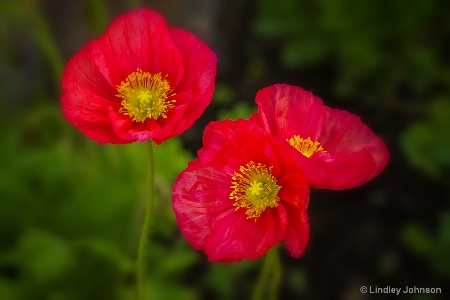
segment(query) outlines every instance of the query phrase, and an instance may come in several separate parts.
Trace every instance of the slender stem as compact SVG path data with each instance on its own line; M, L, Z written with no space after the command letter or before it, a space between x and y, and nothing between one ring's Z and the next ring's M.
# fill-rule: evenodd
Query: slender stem
M278 290L281 277L281 270L277 247L276 246L270 249L269 249L266 255L264 264L254 291L252 296L252 300L260 300L268 297L268 299L273 300L277 299L278 294Z
M279 288L281 280L281 266L280 262L279 253L275 247L274 246L272 253L273 256L272 261L272 278L270 282L269 291L269 298L270 300L274 300L278 299L279 294Z
M143 290L144 290L145 269L146 261L145 263L146 246L148 242L150 231L151 219L153 208L154 184L154 169L152 141L150 139L147 143L147 159L148 177L147 196L145 214L144 222L141 233L139 244L137 260L136 272L137 294L137 299L140 300L145 299Z

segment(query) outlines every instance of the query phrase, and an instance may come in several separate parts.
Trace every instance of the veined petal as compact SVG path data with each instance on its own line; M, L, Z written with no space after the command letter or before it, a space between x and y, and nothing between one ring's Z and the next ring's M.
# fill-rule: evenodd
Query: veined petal
M98 47L98 41L91 41L85 46L72 58L68 62L62 78L62 87L64 92L63 94L79 92L79 95L73 95L76 96L81 97L81 101L87 102L89 96L95 95L107 101L116 101L114 96L117 92L114 85L109 81L99 69L92 59Z
M108 111L110 107L118 107L119 103L110 100L116 91L101 73L92 61L91 56L93 50L96 46L96 42L91 42L81 49L79 53L69 61L62 77L62 83L63 93L61 99L62 110L65 117L79 130L89 137L101 143L106 143L112 141L115 143L128 143L128 141L117 137L108 119Z
M173 187L173 208L182 233L195 248L200 250L204 248L205 238L211 230L210 226L218 213L228 210L234 210L233 203L229 198L230 192L230 188L228 183L230 177L219 170L206 166L204 166L198 159L190 163L187 169L180 173Z
M309 193L310 193L309 186L303 173L304 172L293 172L291 173L283 174L283 176L279 178L278 183L282 187L278 194L282 200L305 210L307 209Z
M300 257L304 252L308 243L309 239L309 230L308 217L305 210L295 207L289 204L286 204L286 208L289 222L287 227L284 242L286 249L290 252L291 256L296 257Z
M112 22L103 36L84 47L69 62L63 77L62 84L64 92L61 100L64 113L68 120L89 137L102 143L127 143L152 139L159 144L165 140L183 132L198 119L212 99L214 84L216 56L200 39L185 31L176 29L168 29L162 15L147 9L143 8L122 15Z
M173 42L170 36L165 21L161 15L148 9L142 8L127 14L123 14L113 21L105 33L98 41L98 55L93 58L100 70L104 73L105 77L109 78L114 85L118 85L123 81L133 72L138 68L150 73L155 74L161 72L164 76L167 75L171 86L176 87L184 74L182 55Z
M182 232L194 247L205 252L210 260L226 262L239 261L245 258L253 259L260 256L284 238L288 220L285 204L293 203L289 206L306 212L309 192L302 166L292 153L296 153L288 143L265 132L253 122L241 119L236 121L227 120L210 123L205 130L204 147L198 151L200 157L189 164L188 168L179 175L173 190L173 207Z
M369 127L362 122L360 118L345 111L336 109L332 109L322 129L321 134L318 139L323 142L323 147L325 147L330 154L337 153L346 153L351 152L355 158L359 153L364 156L365 154L364 150L368 152L372 158L374 165L371 171L366 168L366 172L370 173L367 179L368 181L380 173L384 169L388 162L390 155L383 141L372 132ZM365 167L373 165L369 164ZM363 160L363 158L358 159Z
M190 99L183 99L181 103L203 101L202 105L197 105L199 108L207 106L211 100L215 81L217 57L213 51L197 37L187 31L180 29L170 28L169 32L177 48L183 54L183 65L185 72L190 76L184 76L178 84L176 90L178 94L187 91L191 91Z
M268 131L277 136L287 137L291 137L296 134L300 134L305 137L311 137L311 139L316 140L321 132L321 128L330 109L322 105L322 100L316 97L311 93L300 88L283 84L279 84L270 86L258 91L255 102L258 106L258 111L257 116L252 116L252 119L259 119L259 124Z
M143 123L138 123L134 122L127 116L120 113L113 109L110 109L108 113L109 120L113 127L116 134L121 138L125 140L132 141L138 140L142 142L160 135L161 129L156 121L152 119L148 119Z
M321 189L329 189L340 190L354 188L368 181L376 168L375 162L371 154L366 149L361 149L359 152L348 151L334 154L320 153L314 155L309 158L300 157L304 166L306 176L311 187Z
M153 137L153 141L157 144L161 144L163 141L181 133L192 125L192 117L190 116L190 112L187 105L176 105L167 112L167 118L163 118L160 120L158 120L158 124L161 129L160 133Z
M228 210L217 216L212 224L212 228L205 241L205 251L208 255L209 260L227 262L236 261L240 261L245 258L251 259L255 259L261 256L268 250L283 239L288 220L286 211L282 205L276 208L267 210L262 214L256 222L247 218L243 211Z
M385 167L389 159L389 153L383 142L356 116L344 111L330 108L322 104L322 100L316 97L311 93L300 88L283 84L278 84L266 88L258 92L256 99L259 109L258 113L251 116L251 120L257 123L268 132L287 141L296 137L300 143L308 139L308 143L318 143L318 152L305 154L298 151L298 160L302 162L305 175L312 187L327 189L346 189L358 186L378 175Z
M279 152L273 141L271 136L266 134L258 125L253 122L242 119L235 120L237 121L225 120L218 122L210 122L206 128L203 139L204 147L198 151L200 159L205 163L228 165L234 169L238 166L251 161L258 162L272 167L272 175L277 176L279 172ZM230 162L235 162L231 166Z

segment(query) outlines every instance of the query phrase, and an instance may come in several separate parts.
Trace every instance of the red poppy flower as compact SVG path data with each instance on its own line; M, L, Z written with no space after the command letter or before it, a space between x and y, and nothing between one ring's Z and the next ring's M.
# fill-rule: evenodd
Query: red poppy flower
M151 139L159 144L165 140L181 133L191 126L202 113L211 100L213 92L216 69L216 55L199 39L192 34L180 29L168 28L162 16L150 10L143 8L118 17L109 27L103 36L87 44L69 61L62 80L63 93L61 101L64 115L72 124L89 137L101 143L128 143Z
M382 140L373 133L368 126L363 123L360 118L345 111L331 108L322 104L322 100L312 94L300 88L283 84L278 84L262 89L257 93L256 100L258 107L258 113L252 115L250 119L257 123L268 132L285 140L298 150L298 160L303 164L305 175L312 187L326 189L349 189L360 185L373 178L381 172L389 160L389 153Z
M258 257L283 239L288 252L297 257L303 253L309 238L309 229L306 211L309 199L309 188L303 173L303 169L296 157L296 151L286 143L266 133L256 124L247 120L240 119L236 121L211 122L205 129L204 140L204 147L198 151L199 158L191 162L185 170L179 174L173 188L173 208L182 233L195 248L204 251L212 261L239 261L245 258L253 259Z

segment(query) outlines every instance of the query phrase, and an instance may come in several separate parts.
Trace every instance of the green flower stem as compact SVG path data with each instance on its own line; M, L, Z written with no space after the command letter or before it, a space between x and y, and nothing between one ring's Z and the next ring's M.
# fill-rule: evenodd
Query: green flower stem
M137 295L137 299L141 300L145 298L144 293L145 268L146 264L145 260L146 250L150 233L151 218L153 209L154 187L154 170L153 151L153 147L152 142L150 139L147 143L147 161L148 175L147 198L146 205L144 222L140 238L138 251L136 271Z
M274 246L272 256L273 254L272 269L272 278L270 282L269 289L269 299L272 300L278 299L280 283L281 281L281 267L278 249Z
M268 251L266 255L264 264L254 291L253 293L252 300L259 300L267 298L267 299L274 300L278 298L278 293L281 277L281 269L278 251L277 247L275 246Z

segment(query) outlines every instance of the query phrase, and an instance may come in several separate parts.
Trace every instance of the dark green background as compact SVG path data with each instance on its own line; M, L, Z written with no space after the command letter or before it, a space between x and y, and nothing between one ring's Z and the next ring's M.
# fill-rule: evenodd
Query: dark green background
M74 1L2 0L0 7L0 299L133 299L134 263L138 236L143 216L146 177L144 144L118 145L100 145L86 138L62 117L59 102L61 93L60 80L66 61L91 39L98 37L117 15L143 4L161 11L171 25L187 29L204 39L219 56L214 99L203 116L185 133L156 147L156 207L148 268L148 286L150 299L247 299L251 294L263 260L229 264L209 263L204 255L191 248L179 232L171 206L171 187L175 178L200 147L203 129L210 120L245 117L255 110L254 97L259 89L275 83L298 85L322 98L327 105L357 114L385 141L391 154L390 163L380 176L358 188L346 191L312 190L309 211L312 239L303 257L293 260L281 246L282 270L280 299L383 299L386 295L360 294L360 286L403 288L409 286L442 288L442 295L400 295L397 299L445 299L450 292L450 2L443 0L390 0L244 1L232 0L110 1L94 0Z

